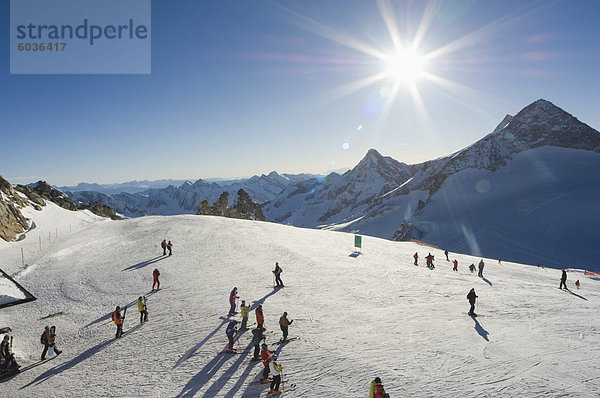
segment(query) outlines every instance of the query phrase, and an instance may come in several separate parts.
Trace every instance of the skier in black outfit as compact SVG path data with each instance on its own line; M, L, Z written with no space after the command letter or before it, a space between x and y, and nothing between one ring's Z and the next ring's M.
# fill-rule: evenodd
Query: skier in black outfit
M481 259L478 265L478 271L479 269L478 276L483 278L483 274L484 264L483 260Z
M476 298L478 297L475 293L474 288L472 288L469 292L467 296L467 298L469 301L470 305L470 309L468 315L472 315L470 316L477 315L474 313Z
M564 268L562 271L561 279L559 287L562 291L562 287L564 286L564 288L568 290L566 285L567 275L566 271Z
M252 360L257 361L261 359L259 355L260 353L260 345L261 341L267 339L264 335L264 333L265 329L261 327L258 327L252 330L253 339L252 337L252 343L254 347L254 352Z
M276 262L276 266L274 271L271 271L275 274L276 282L276 286L279 287L284 287L284 285L281 279L280 275L282 271L281 266L280 268L278 262Z
M2 343L0 343L0 361L1 369L6 371L21 367L16 361L14 355L11 351L12 347L12 341L7 333L4 337Z

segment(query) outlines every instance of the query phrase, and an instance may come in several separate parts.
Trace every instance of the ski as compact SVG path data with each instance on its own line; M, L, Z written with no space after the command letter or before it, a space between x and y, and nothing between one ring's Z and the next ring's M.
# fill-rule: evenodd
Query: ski
M285 340L281 339L277 342L274 344L284 344L289 342L292 341L300 339L299 337L293 337Z
M475 314L463 313L465 314L472 317L485 317L486 315L479 314Z

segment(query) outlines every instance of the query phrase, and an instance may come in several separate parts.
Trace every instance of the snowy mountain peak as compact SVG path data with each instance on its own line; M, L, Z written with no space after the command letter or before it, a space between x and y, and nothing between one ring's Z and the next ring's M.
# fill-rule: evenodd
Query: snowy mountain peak
M369 149L366 155L365 156L358 165L360 166L362 164L376 165L385 158L376 150L374 149Z
M565 111L546 100L540 99L522 109L506 127L495 133L507 147L510 152L515 153L534 148L547 145L568 148L588 150L600 153L600 133Z

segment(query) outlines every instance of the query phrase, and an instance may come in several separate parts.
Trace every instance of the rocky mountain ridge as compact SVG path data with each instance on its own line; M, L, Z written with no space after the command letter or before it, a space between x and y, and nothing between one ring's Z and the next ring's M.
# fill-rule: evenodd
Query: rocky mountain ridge
M108 217L115 220L120 218L113 209L95 202L84 205L77 206L61 191L53 188L44 181L39 181L29 186L25 185L18 185L14 186L0 176L0 238L6 241L12 241L32 227L30 221L22 215L21 211L25 206L30 206L39 211L45 206L47 201L55 203L61 207L71 211L84 210L86 209L97 215L104 217Z

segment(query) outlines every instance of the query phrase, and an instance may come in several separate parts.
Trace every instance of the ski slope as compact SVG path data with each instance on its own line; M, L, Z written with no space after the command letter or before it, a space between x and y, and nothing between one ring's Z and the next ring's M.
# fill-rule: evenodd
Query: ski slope
M423 245L365 237L360 255L353 254L353 235L334 231L310 230L276 224L205 216L182 215L145 217L119 221L91 220L63 233L36 252L38 238L33 230L25 241L0 245L1 267L37 297L37 301L0 310L0 327L11 326L15 338L13 349L23 367L37 362L43 348L38 339L45 325L56 325L61 356L0 382L3 397L265 397L269 386L258 384L262 368L261 362L250 362L250 330L240 335L237 344L244 352L238 355L224 354L229 292L236 285L241 298L254 305L263 304L269 349L277 349L287 382L298 385L284 397L367 397L371 379L379 375L391 397L543 396L548 397L597 397L600 393L600 282L570 269L567 284L573 289L576 278L582 282L581 290L559 291L560 271L485 259L484 280L469 272L467 266L481 259L450 252L450 260L459 260L459 272L454 272L441 251ZM115 326L108 320L116 305L129 305L122 339L114 340ZM275 344L281 336L277 321L285 310L294 321L288 332L299 339L280 345ZM146 293L150 321L140 326L135 300ZM466 295L473 286L478 296L478 318L469 318ZM285 289L272 290L274 261L282 266ZM161 271L161 291L150 294L153 268ZM174 242L173 257L163 257L159 245L163 238ZM429 251L436 256L436 270L424 268L424 258ZM64 225L71 213L51 208ZM19 247L26 247L27 266L24 272ZM412 265L415 250L421 256L419 267ZM249 326L256 321L252 311Z

